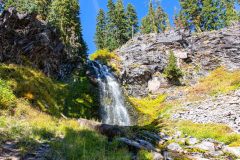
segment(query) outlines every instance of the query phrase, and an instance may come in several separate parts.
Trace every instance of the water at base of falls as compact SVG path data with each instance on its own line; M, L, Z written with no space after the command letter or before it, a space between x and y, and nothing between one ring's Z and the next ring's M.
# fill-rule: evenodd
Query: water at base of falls
M94 61L95 62L90 62L90 64L94 69L97 75L99 85L100 89L100 101L102 109L102 111L101 115L103 123L107 124L125 126L129 126L130 124L130 120L128 112L124 104L124 99L123 97L121 88L116 78L112 75L107 66L103 65L100 64Z

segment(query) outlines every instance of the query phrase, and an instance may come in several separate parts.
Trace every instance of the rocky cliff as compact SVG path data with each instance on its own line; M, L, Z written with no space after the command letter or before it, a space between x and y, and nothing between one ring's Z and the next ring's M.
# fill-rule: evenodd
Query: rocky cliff
M0 16L0 62L18 64L27 66L26 65L42 70L45 74L49 76L53 76L57 78L62 78L70 73L74 68L80 64L81 57L75 56L71 56L68 52L64 44L61 42L59 34L56 29L51 27L44 21L37 19L36 15L32 14L19 14L15 9L11 8L3 12Z
M205 75L210 71L220 66L224 66L228 69L233 70L240 68L240 25L237 24L231 27L216 31L207 32L196 34L183 31L170 31L167 33L158 34L140 35L135 37L115 52L121 57L121 70L120 79L127 90L128 94L135 96L143 96L148 94L158 92L162 88L169 86L167 81L162 74L165 67L168 61L169 53L172 50L177 58L179 67L183 70L184 74L182 81L182 83L190 85L196 83L198 78Z

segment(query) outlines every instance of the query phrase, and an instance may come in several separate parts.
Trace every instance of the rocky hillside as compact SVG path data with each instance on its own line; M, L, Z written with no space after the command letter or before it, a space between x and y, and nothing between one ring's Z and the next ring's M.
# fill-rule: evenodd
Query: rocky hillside
M47 24L45 21L39 20L35 14L21 14L17 12L14 8L9 8L8 10L3 12L0 17L0 62L8 63L8 64L12 63L26 66L30 66L34 68L39 69L49 76L53 76L57 78L62 78L70 73L73 69L77 67L80 63L81 58L77 56L71 56L65 46L60 40L60 36L56 29L49 26Z
M116 51L117 55L121 58L121 70L120 79L130 95L139 96L147 95L149 93L157 93L160 89L168 86L168 84L162 73L168 61L169 53L172 50L177 58L178 64L185 74L182 83L191 85L196 83L198 78L208 74L208 72L220 66L224 66L231 70L240 69L240 25L237 24L231 27L216 31L207 32L196 34L197 33L190 34L189 32L181 31L171 31L167 33L158 34L140 35L137 36L126 44Z

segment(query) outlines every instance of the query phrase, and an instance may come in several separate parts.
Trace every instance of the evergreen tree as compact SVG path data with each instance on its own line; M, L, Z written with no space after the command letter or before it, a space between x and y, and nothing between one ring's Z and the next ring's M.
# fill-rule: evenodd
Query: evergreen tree
M180 0L180 4L182 8L182 14L184 15L188 22L190 28L195 30L197 31L201 31L200 22L201 24L200 20L201 22L201 17L200 17L202 12L201 11L202 2L203 0L199 1L201 0Z
M36 11L40 16L41 14L41 18L45 20L46 20L47 17L49 12L49 7L51 3L52 0L34 0L34 2L36 6Z
M106 17L104 11L101 9L100 9L98 14L97 17L96 33L95 34L95 42L98 50L99 49L104 49L106 46Z
M121 46L122 45L127 42L128 39L126 35L127 31L126 14L125 16L124 8L122 0L117 0L115 7L115 15L116 13L115 21L116 29L117 27L116 34L116 38L118 46L117 47Z
M182 11L183 15L186 19L190 27L190 29L192 29L199 32L200 31L214 30L222 28L231 24L231 22L239 20L238 19L238 18L234 3L236 1L234 0L180 0L180 3L182 7Z
M141 26L141 33L144 34L148 34L152 32L151 25L150 24L151 22L148 16L146 16L142 19Z
M237 12L235 8L235 0L223 0L223 2L222 2L225 8L225 14L224 12L225 18L224 16L225 25L227 26L231 25L234 21L239 21L238 13Z
M48 16L48 19L50 23L54 26L59 29L63 41L67 46L68 51L73 54L86 53L87 48L82 35L82 30L79 15L79 11L80 9L79 4L77 0L53 0L53 1L50 7L50 12Z
M168 16L163 10L161 6L159 4L155 13L155 20L157 27L157 32L164 32L168 29L170 28L170 24Z
M164 74L165 74L167 79L172 83L177 85L180 84L179 77L180 79L183 75L182 71L178 68L177 64L177 60L175 56L173 51L170 51L169 60L168 64L164 70Z
M108 0L107 9L108 7L107 18L107 28L106 26L107 33L106 44L109 50L111 51L117 48L118 44L117 45L116 32L117 28L116 30L115 20L116 16L115 11L115 3L114 5L113 0Z
M175 28L180 29L189 29L188 22L182 11L178 12L180 13L174 15L174 22Z
M142 19L141 32L142 33L146 34L151 33L158 33L166 31L170 26L170 25L169 21L168 16L163 10L160 5L159 3L157 6L156 12L153 6L152 0L151 2L150 0L148 12L147 16Z
M31 0L3 0L4 4L4 8L6 9L10 7L14 7L20 12L34 12L38 9L37 8L35 1Z
M128 4L126 13L127 23L127 32L126 34L128 39L131 39L134 34L138 32L139 28L138 23L138 19L136 11L133 5L129 4Z
M200 25L201 31L211 30L215 30L224 27L223 18L223 6L222 6L220 1L218 0L204 0L202 4L201 14L201 18Z

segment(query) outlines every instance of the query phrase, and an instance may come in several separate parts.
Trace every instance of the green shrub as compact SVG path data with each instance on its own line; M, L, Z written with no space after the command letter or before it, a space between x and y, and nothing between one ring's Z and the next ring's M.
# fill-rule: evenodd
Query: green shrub
M101 49L90 55L90 60L94 60L98 61L102 64L109 66L114 72L115 70L117 74L120 73L120 57L114 53L109 51L106 49Z
M15 106L16 104L16 98L9 86L2 80L0 78L0 109L9 109Z
M176 58L174 55L173 51L170 51L169 61L167 66L166 67L164 71L164 73L166 76L166 77L171 83L176 84L180 84L179 77L180 79L183 75L182 71L178 68Z

